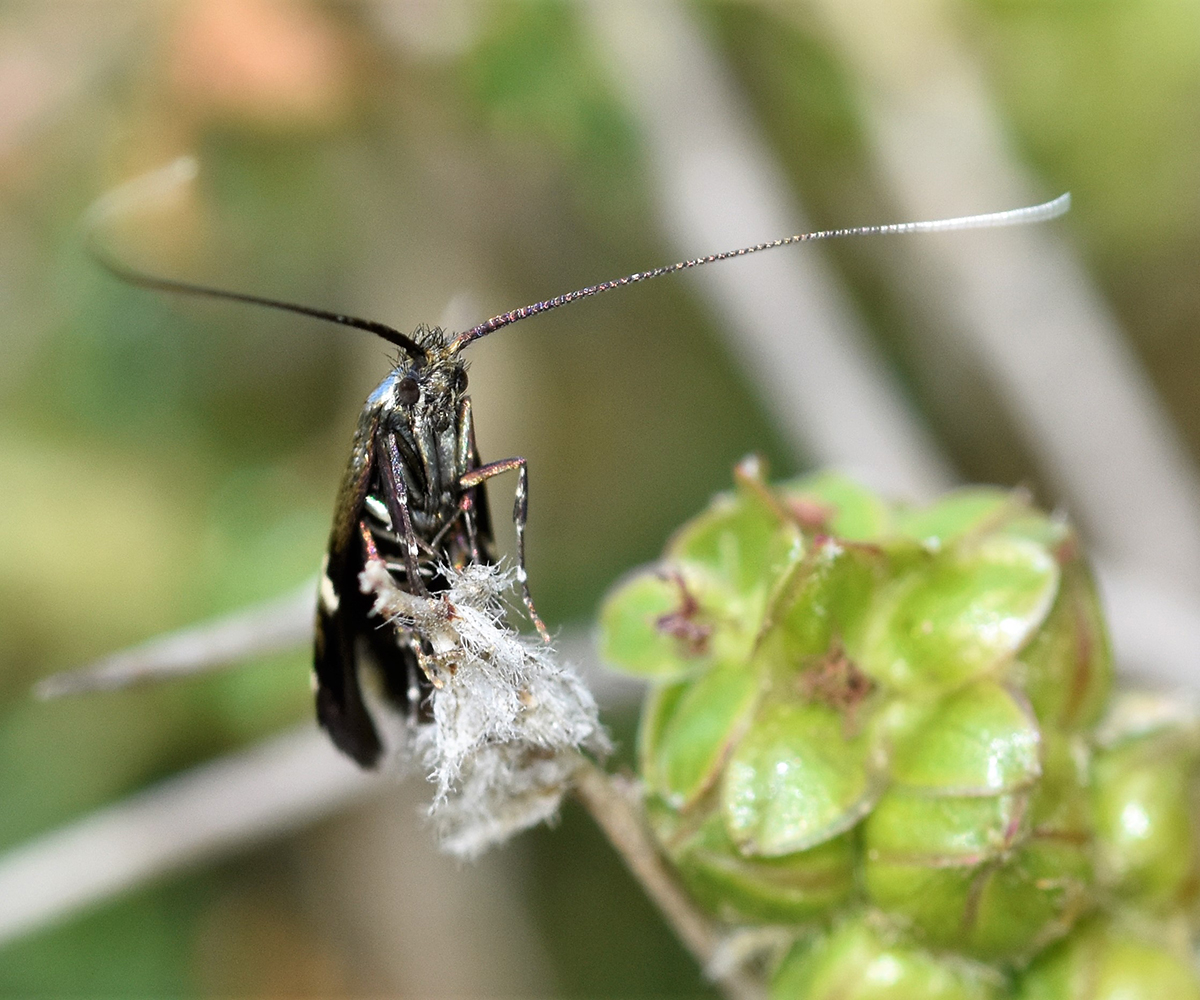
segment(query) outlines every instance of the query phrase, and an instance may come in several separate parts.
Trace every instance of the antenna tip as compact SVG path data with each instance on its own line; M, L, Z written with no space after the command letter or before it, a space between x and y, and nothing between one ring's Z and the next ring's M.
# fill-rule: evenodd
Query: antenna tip
M199 174L199 161L194 155L187 154L178 157L166 164L128 180L97 198L86 212L84 219L86 228L95 229L112 218L163 199L174 193L178 188L193 181Z

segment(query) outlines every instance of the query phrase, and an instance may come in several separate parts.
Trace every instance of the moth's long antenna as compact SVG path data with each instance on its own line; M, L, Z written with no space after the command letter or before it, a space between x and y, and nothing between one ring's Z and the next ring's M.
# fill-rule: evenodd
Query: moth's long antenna
M426 359L426 351L408 336L382 323L279 300L154 276L133 270L119 264L93 246L89 248L98 263L119 280L132 285L167 292L242 302L299 314L371 332L392 343L414 359Z
M1056 199L1038 205L991 213L938 220L858 227L801 234L681 262L630 275L573 291L496 316L458 335L449 345L451 352L457 352L474 341L510 324L596 294L706 264L798 243L826 239L866 235L924 233L1017 225L1043 221L1062 215L1070 208L1070 193L1065 193Z
M196 175L195 161L188 157L184 157L161 169L139 177L102 196L90 208L85 218L87 244L89 251L99 264L121 281L136 286L160 291L241 302L295 313L374 333L398 347L415 360L426 360L426 351L408 336L383 323L274 299L146 274L119 263L97 243L97 234L103 222L150 198L159 197L168 190Z

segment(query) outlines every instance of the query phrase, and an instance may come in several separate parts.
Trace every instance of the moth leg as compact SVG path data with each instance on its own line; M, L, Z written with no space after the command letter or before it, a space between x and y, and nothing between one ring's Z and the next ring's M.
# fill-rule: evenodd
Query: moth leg
M458 469L466 469L471 463L476 451L476 446L471 401L469 397L464 397L460 403L457 418L457 449L456 460Z
M408 495L404 475L404 466L394 434L382 432L379 443L383 458L380 467L385 502L394 528L399 527L399 534L404 544L404 555L409 584L417 596L427 596L428 592L418 570L418 542L416 538L408 505Z
M432 555L436 556L438 547L445 536L470 509L469 505L465 507L460 504L460 508L442 527L426 547ZM472 539L473 561L478 561L478 555L475 551L474 539L472 531Z
M549 643L550 639L547 629L537 613L529 590L525 559L524 533L527 519L527 507L528 481L526 460L520 456L483 465L464 474L458 482L463 490L472 489L488 479L507 471L516 470L518 475L513 513L517 546L517 579L521 586L523 599L533 623L544 641Z
M464 397L461 401L457 419L457 469L465 470L478 461L471 402L469 397ZM465 517L465 524L473 562L481 562L472 499L470 492L464 492L460 501L460 509Z
M474 514L476 509L472 496L468 493L464 493L459 501L459 515L464 516L464 523L466 528L472 563L478 563L491 561L482 557L478 539L478 531Z

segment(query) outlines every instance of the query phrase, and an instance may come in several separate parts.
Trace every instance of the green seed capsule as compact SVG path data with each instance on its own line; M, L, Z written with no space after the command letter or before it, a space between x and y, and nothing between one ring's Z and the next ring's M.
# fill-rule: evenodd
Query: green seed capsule
M709 509L680 530L669 544L666 553L666 559L704 567L736 594L761 594L769 591L777 578L803 554L800 529L795 523L784 519L759 496L743 488L734 494L722 494L715 499Z
M1042 772L1040 780L1032 789L1029 811L1031 832L1036 836L1086 848L1090 846L1093 828L1093 815L1091 797L1089 747L1080 737L1061 733L1052 729L1043 729L1041 747Z
M853 834L840 835L808 850L771 858L745 857L730 840L718 813L711 815L695 831L688 829L673 811L653 801L648 810L651 823L686 886L704 908L733 923L804 924L822 916L851 899L854 893L857 849Z
M1161 930L1124 927L1103 919L1088 921L1068 937L1039 956L1019 980L1014 1000L1186 1000L1200 1000L1200 984L1188 948L1174 950L1162 943L1167 936Z
M1032 712L1022 695L993 681L979 681L943 699L893 751L891 772L893 780L909 789L918 790L927 795L973 796L996 795L1032 785L1041 774L1040 752L1041 734Z
M1044 548L1020 539L989 537L965 548L954 547L928 559L926 565L909 570L881 592L870 613L859 655L861 667L879 682L906 694L925 695L946 692L997 669L1021 650L1045 619L1059 588L1059 569L1052 556Z
M658 721L656 743L646 749L654 779L651 789L676 809L687 809L714 785L736 741L745 731L758 698L760 685L758 675L744 663L718 665L686 687L672 703L669 713Z
M1097 755L1094 767L1093 803L1096 829L1096 853L1099 876L1105 886L1132 902L1158 910L1182 902L1185 892L1194 895L1197 866L1197 832L1193 796L1196 750L1187 735L1167 730L1126 739Z
M831 933L798 943L786 957L774 976L771 988L771 1000L998 1000L1004 994L1004 977L978 964L931 953L876 928L861 917L845 921Z
M834 536L844 541L859 542L876 542L891 535L894 529L894 520L889 506L876 494L850 479L835 473L819 473L780 484L776 489L783 501L791 510L800 525L817 534Z
M1095 725L1104 710L1111 688L1113 669L1111 648L1094 586L1086 567L1076 558L1064 567L1060 592L1044 625L1021 653L1012 679L1024 687L1039 719L1048 725L1069 730Z
M877 860L888 863L916 864L932 868L971 867L995 858L1012 848L1022 832L1028 798L1025 793L989 796L934 796L893 787L881 797L868 819L864 831L868 865Z
M730 837L743 854L769 856L789 854L823 842L852 827L869 810L880 790L880 775L871 754L870 740L865 734L847 735L842 715L823 704L765 703L727 764L720 794L720 808Z
M809 544L804 559L796 563L781 582L767 611L766 619L778 634L785 670L794 671L820 659L834 646L853 648L859 645L863 624L873 597L887 573L887 559L881 550L832 538L819 538Z
M968 487L953 491L927 507L904 510L896 517L896 530L898 534L912 538L931 551L936 551L970 536L978 536L1025 513L1028 508L1023 495L991 487Z
M1176 996L1200 1000L1187 955L1200 913L1200 865L1194 799L1200 762L1200 719L1173 701L1121 695L1109 710L1112 658L1097 595L1069 525L1036 512L1023 494L987 489L961 490L924 509L897 509L840 476L807 477L773 489L743 465L737 487L676 534L662 563L628 579L604 604L601 645L607 660L653 683L643 711L638 750L649 825L696 903L728 923L792 928L795 944L772 981L775 1000L1001 1000L1118 1000Z
M697 581L694 573L685 577L681 570L670 572L654 569L630 575L607 598L600 612L601 638L601 656L610 664L634 675L663 681L677 679L707 668L713 662L710 616L696 597ZM689 639L661 624L670 615L691 623L693 636ZM689 608L683 608L690 594L695 604Z

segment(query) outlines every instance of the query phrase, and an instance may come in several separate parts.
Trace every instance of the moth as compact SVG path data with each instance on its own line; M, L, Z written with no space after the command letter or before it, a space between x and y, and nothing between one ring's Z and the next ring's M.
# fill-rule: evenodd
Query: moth
M522 456L483 463L476 445L464 350L476 341L514 323L600 293L704 265L803 242L853 236L920 233L1021 224L1052 218L1068 210L1069 194L1042 204L1007 211L931 221L856 227L796 235L675 263L589 286L497 315L459 334L421 327L410 336L382 323L292 303L143 274L106 260L102 261L119 279L162 291L224 299L283 310L374 333L400 350L400 360L368 397L358 421L339 494L319 583L314 642L314 676L317 717L336 745L365 768L378 765L385 748L368 702L367 685L408 718L419 719L436 680L428 667L432 644L418 627L380 620L372 614L373 602L359 582L368 561L382 561L398 590L419 597L437 596L448 589L447 570L497 560L487 497L487 482L502 473L515 472L516 578L529 619L545 641L550 639L532 601L525 564L525 533L528 509L528 468ZM377 683L365 678L367 669L375 670Z

